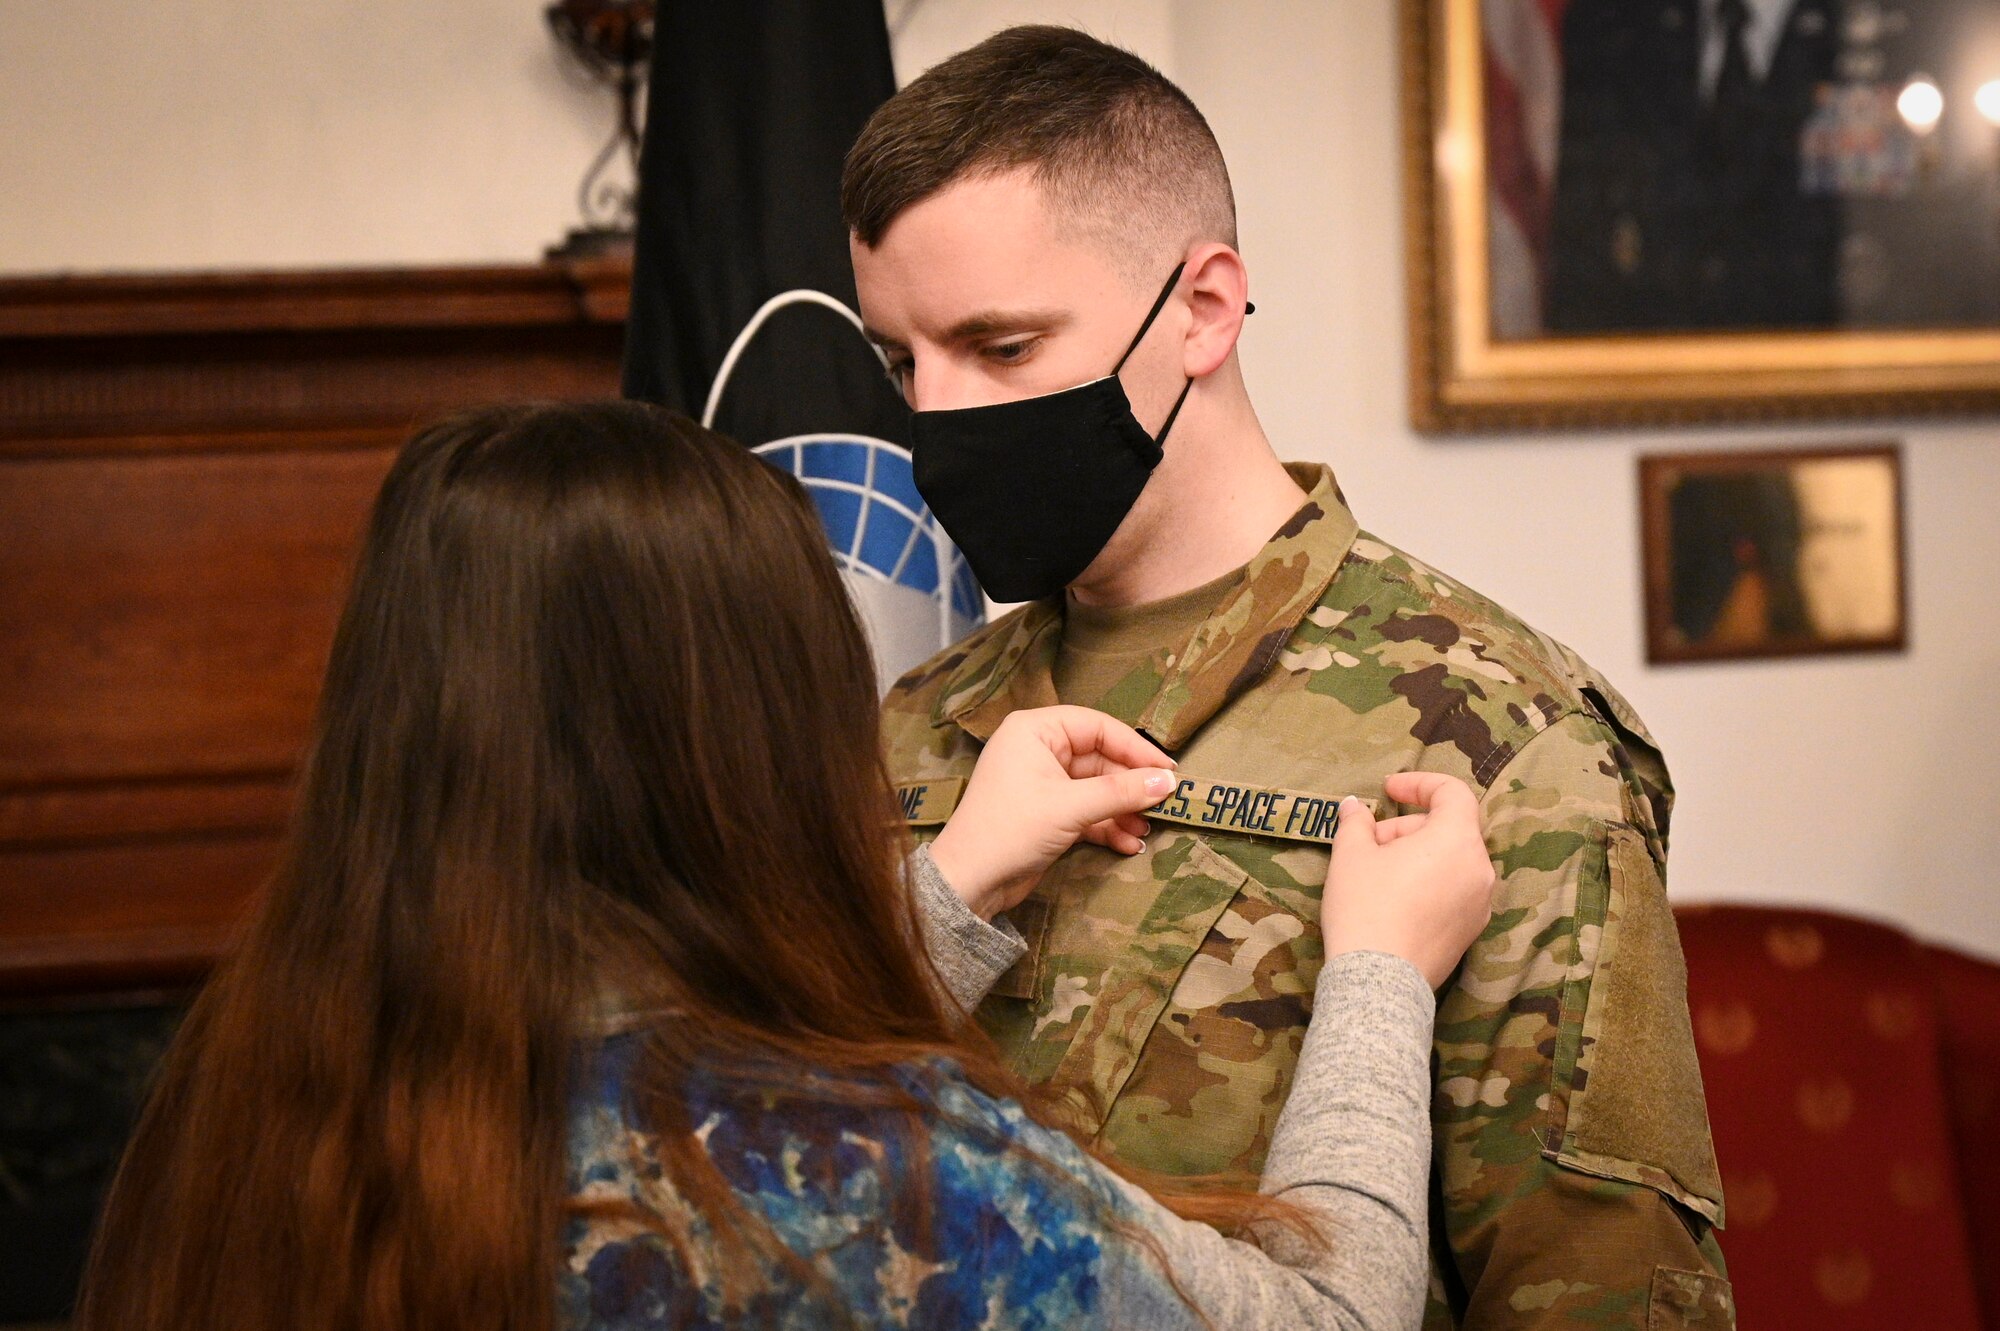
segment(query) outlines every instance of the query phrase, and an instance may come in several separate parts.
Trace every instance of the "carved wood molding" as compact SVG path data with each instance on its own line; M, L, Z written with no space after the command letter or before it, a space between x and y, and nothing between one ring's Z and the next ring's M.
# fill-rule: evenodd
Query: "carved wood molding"
M609 258L538 265L27 277L0 278L0 349L13 350L21 344L82 337L136 338L169 335L541 326L587 323L622 324L626 314L631 269L629 260Z
M624 260L524 267L0 279L0 457L55 456L152 446L175 436L229 449L300 446L299 431L370 431L392 443L418 420L471 403L533 396L578 397L610 391L603 370L619 356L630 269Z

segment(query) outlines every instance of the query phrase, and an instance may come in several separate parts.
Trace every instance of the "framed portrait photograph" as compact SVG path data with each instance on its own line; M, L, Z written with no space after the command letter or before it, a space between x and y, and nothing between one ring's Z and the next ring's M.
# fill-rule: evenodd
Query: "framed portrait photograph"
M1443 431L1762 418L2000 410L2000 5L1991 0L1402 0L1412 413L1418 429Z
M1895 445L1856 448L1696 453L1641 457L1640 472L1648 661L1657 663L1842 652L1903 650L1907 642L1900 452Z

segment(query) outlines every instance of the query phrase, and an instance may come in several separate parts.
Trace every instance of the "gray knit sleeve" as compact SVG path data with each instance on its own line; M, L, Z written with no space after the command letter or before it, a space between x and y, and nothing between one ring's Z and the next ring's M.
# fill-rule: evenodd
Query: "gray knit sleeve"
M975 1008L1001 976L1026 952L1026 945L1018 931L1002 914L992 925L980 919L953 890L936 865L927 845L919 847L910 859L909 868L922 928L925 949L952 999L966 1012Z
M1123 1194L1129 1215L1153 1234L1180 1290L1218 1327L1325 1327L1343 1331L1405 1331L1421 1321L1426 1285L1427 1186L1431 1137L1428 1107L1434 994L1412 963L1381 952L1352 952L1331 957L1322 968L1290 1095L1275 1127L1261 1188L1311 1211L1328 1241L1319 1247L1274 1226L1255 1244L1227 1238L1205 1225L1180 1219L1137 1188L1089 1161L1101 1184ZM979 919L955 893L923 846L909 863L927 951L953 999L969 1012L1027 947L1003 914L993 926ZM1108 1306L1137 1310L1156 1298L1155 1272L1139 1264L1109 1270ZM1148 1324L1174 1326L1172 1316L1157 1316Z

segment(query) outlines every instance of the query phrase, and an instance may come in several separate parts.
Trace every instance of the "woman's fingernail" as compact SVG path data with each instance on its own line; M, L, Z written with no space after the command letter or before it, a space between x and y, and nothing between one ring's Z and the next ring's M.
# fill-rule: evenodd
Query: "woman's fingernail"
M1158 774L1147 778L1144 783L1144 792L1151 795L1166 795L1175 785L1173 777L1168 774Z

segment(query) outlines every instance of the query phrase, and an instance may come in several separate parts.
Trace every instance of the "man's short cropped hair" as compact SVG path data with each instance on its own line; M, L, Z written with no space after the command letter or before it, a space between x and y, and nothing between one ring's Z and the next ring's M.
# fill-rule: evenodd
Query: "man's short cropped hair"
M903 212L964 177L1032 168L1061 226L1107 244L1146 274L1162 253L1204 240L1236 245L1235 209L1228 174L1212 131L1194 103L1162 73L1134 54L1069 28L1036 25L1008 28L929 69L875 111L845 159L841 202L845 223L860 243L873 249Z

